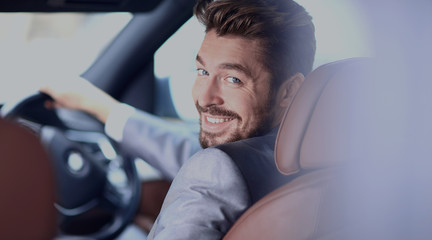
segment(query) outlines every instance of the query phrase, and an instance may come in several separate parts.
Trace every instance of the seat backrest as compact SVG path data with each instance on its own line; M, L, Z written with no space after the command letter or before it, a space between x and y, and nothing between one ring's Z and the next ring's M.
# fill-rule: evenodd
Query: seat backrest
M358 117L352 104L356 105L357 99L362 100L365 75L371 66L370 59L360 58L354 58L327 64L318 68L308 75L283 118L278 134L275 147L275 158L277 166L280 172L286 175L298 174L293 180L263 198L244 213L226 235L224 239L334 239L341 239L343 223L338 199L343 195L339 176L343 174L344 163L352 157L350 152L352 148L350 140L350 132L352 127L353 119Z
M0 239L29 240L46 240L53 239L56 235L56 211L54 206L55 194L54 178L50 159L40 143L37 137L22 127L10 122L0 119L0 153L1 157L0 178Z

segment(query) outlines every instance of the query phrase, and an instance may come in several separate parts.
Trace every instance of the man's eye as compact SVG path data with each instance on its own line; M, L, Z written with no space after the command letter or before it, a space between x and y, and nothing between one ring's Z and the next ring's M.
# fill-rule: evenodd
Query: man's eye
M197 69L197 71L198 75L202 76L206 76L210 74L206 71L207 70L202 69Z
M238 84L243 82L239 79L235 77L227 77L226 80L231 83Z

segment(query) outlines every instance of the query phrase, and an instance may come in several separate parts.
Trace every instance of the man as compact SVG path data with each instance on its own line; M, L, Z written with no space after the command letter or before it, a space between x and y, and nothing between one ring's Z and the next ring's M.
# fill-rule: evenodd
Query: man
M289 106L305 75L311 70L315 49L314 29L310 17L303 8L291 1L219 0L221 1L198 1L195 10L195 16L206 26L206 35L196 58L197 68L197 78L193 88L193 98L200 116L200 143L205 150L199 152L186 162L174 180L168 193L161 212L147 239L220 239L247 208L266 194L291 179L279 174L273 161L273 151L276 133L283 114Z
M282 116L302 82L305 75L311 71L315 50L314 28L310 17L302 7L290 0L200 0L195 7L195 15L206 27L206 35L196 59L197 67L197 77L192 92L193 98L200 116L200 127L199 139L201 146L206 149L197 153L189 160L185 161L196 149L191 138L177 135L165 129L152 117L147 114L137 112L120 104L102 92L94 90L92 96L93 100L80 96L73 101L62 102L69 94L49 88L41 89L56 98L60 105L88 111L96 116L108 126L113 116L126 116L114 121L124 124L124 130L113 134L107 129L109 135L116 137L134 153L147 154L142 158L147 159L167 176L176 176L165 200L163 208L150 234L148 239L220 239L235 221L247 208L261 197L290 179L277 174L273 158L273 149L275 137ZM154 141L153 134L159 140L169 143L169 148L160 151L161 142L151 145L142 144ZM170 154L171 159L167 159L166 155L150 154L145 152L155 153L151 147L158 147L158 153ZM114 112L128 112L128 114L114 114Z

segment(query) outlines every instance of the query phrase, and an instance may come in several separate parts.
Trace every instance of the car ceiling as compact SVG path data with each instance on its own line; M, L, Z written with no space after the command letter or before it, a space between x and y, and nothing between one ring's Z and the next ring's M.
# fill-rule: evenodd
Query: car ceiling
M145 12L153 10L153 9L164 0L15 0L13 1L3 1L0 5L0 12L115 12L119 11L136 12Z

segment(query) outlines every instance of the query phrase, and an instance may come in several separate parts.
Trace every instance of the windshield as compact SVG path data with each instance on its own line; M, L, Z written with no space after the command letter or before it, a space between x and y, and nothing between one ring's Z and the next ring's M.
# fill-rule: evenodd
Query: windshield
M44 79L59 76L57 80L62 81L62 76L78 76L87 69L103 49L132 18L132 14L127 13L12 13L0 13L0 62L1 66L0 77L0 104L9 99L25 95L37 91L38 87Z

